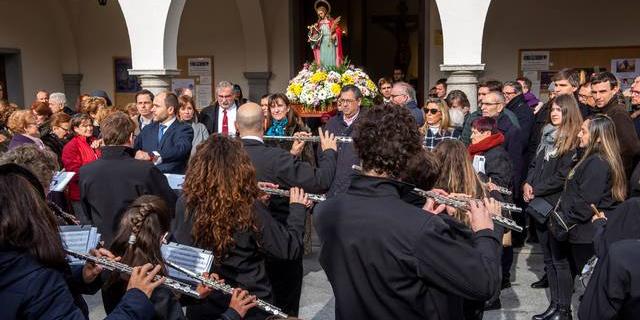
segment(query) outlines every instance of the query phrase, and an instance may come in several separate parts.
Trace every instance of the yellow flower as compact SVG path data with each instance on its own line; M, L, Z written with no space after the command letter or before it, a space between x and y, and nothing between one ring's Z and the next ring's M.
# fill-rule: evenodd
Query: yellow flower
M354 79L350 76L346 74L343 74L341 78L341 81L343 85L350 85L354 84Z
M341 86L339 84L335 83L333 83L330 88L331 92L335 95L333 96L337 96L339 95L341 90Z
M318 83L323 81L327 79L327 73L323 71L317 71L311 76L310 81L313 83Z
M294 94L296 96L300 96L300 95L302 91L302 85L297 83L294 83L289 86L288 90Z
M366 84L367 88L371 90L372 91L376 91L377 89L377 87L373 81L369 79L367 79Z

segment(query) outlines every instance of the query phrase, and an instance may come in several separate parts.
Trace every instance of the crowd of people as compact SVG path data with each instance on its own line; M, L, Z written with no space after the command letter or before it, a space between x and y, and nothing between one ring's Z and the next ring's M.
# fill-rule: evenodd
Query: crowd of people
M506 81L486 80L478 84L478 106L475 112L463 90L448 90L445 78L438 81L424 103L419 103L413 86L398 77L379 79L380 103L370 108L361 107L362 93L355 85L344 85L337 100L337 112L316 130L297 115L285 94L266 94L257 103L246 101L236 85L223 81L217 84L214 104L199 109L189 92L136 92L134 104L114 107L104 90L80 96L74 108L67 106L65 94L38 91L29 110L0 99L0 296L10 306L0 311L2 318L88 318L88 308L80 294L95 294L100 288L108 319L265 319L271 314L256 307L258 299L272 303L290 316L298 315L303 277L302 259L311 249L311 234L314 228L321 242L320 262L333 288L337 319L482 319L484 310L500 309L500 290L510 287L514 249L527 237L539 242L544 254L545 276L531 286L550 288L549 306L533 319L572 319L571 301L575 280L593 255L599 259L580 304L579 319L632 319L640 296L633 285L640 281L637 269L640 220L634 216L640 192L640 123L640 77L633 85L627 102L613 73L603 72L586 77L575 69L564 69L555 74L546 103L533 94L529 78ZM214 266L203 276L238 288L229 296L201 284L196 288L202 299L182 296L162 285L168 268L162 256L160 245L168 240L214 252ZM128 276L89 262L80 267L68 265L58 231L58 225L94 225L101 235L102 245L90 253L135 267ZM48 191L54 172L62 170L76 173L64 192ZM516 220L526 230L519 234L492 222L495 215ZM181 190L172 190L165 174L186 175ZM500 202L513 203L524 210L519 214L501 210ZM289 197L264 194L263 187L289 190ZM327 200L313 204L308 194L325 194ZM441 199L463 200L466 206L456 206ZM303 140L318 133L319 144ZM415 191L415 187L436 194L437 198ZM352 143L339 141L336 137L352 137ZM267 140L263 137L295 137Z

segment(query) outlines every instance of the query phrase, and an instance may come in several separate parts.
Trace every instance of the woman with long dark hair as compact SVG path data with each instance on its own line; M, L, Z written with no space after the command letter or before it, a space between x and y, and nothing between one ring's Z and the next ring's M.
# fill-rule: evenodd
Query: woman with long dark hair
M88 308L81 295L94 293L100 288L99 275L103 268L89 263L72 269L65 259L65 255L55 219L51 213L44 198L44 190L37 177L27 170L16 164L0 165L0 299L3 303L0 313L1 319L38 319L43 318L88 319ZM127 292L114 312L108 319L151 319L152 306L147 297L164 281L151 281L159 269L154 269L150 264L142 267L136 267L127 287ZM99 256L103 254L110 258L114 258L107 250L94 250L92 253Z
M595 232L594 226L591 222L594 212L591 206L595 206L598 211L609 211L615 209L616 205L626 199L627 187L626 175L623 166L614 122L607 115L598 115L584 121L578 136L580 140L580 147L585 149L584 154L574 168L569 171L564 190L561 195L557 211L564 223L568 228L568 239L564 239L561 233L554 234L553 240L563 242L566 248L560 251L557 256L570 263L575 270L581 270L589 258L594 255L593 239ZM565 263L564 267L555 266L559 285L558 295L559 299L557 309L553 314L554 319L571 319L571 309L570 304L573 286L573 281L570 269ZM555 252L551 251L556 265ZM553 218L556 225L560 222Z
M271 302L272 296L272 289L265 270L265 259L267 255L282 259L298 259L302 256L305 213L305 205L308 201L307 197L301 189L291 188L290 211L286 225L281 224L275 220L260 199L263 195L258 186L255 170L248 155L239 140L216 134L202 144L190 161L183 187L183 196L176 205L176 215L172 229L178 242L213 251L216 260L211 271L220 275L231 286L240 286L261 299ZM229 303L229 299L214 291L203 304L187 307L187 316L192 319L209 319L220 315ZM246 316L252 319L264 319L269 315L254 308Z
M569 172L576 162L576 153L580 142L578 136L583 121L575 98L571 95L560 95L552 101L547 125L543 127L539 146L529 169L526 181L523 187L523 199L530 204L526 211L532 218L543 252L546 275L550 289L550 304L546 311L533 317L537 319L543 319L554 312L560 303L558 288L562 285L559 281L557 268L560 268L562 273L568 266L568 262L562 260L563 255L555 255L564 245L553 238L549 233L546 223L551 208L555 206L559 199ZM566 297L562 297L562 304L568 304Z

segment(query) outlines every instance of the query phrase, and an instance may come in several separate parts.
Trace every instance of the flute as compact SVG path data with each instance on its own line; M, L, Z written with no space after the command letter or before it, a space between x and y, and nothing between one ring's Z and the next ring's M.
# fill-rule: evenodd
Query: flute
M449 197L443 196L435 192L431 191L425 191L414 187L413 192L418 194L426 198L430 198L434 199L438 203L443 204L454 207L458 209L469 210L469 201L476 200L471 198L461 198ZM504 227L518 232L522 232L523 228L517 224L514 220L507 218L503 216L492 214L492 219L495 223ZM513 207L522 210L519 208L515 207L515 205L508 203L500 203L502 208L505 209L503 205L509 208ZM515 211L513 210L506 209L510 211Z
M311 142L320 142L320 136L298 136L300 137L292 136L263 136L263 140L289 141L296 141L296 140L300 141ZM348 136L335 136L336 141L342 143L352 143L353 139Z
M227 294L232 294L234 289L234 288L229 285L220 282L212 279L208 279L199 275L194 272L183 267L170 262L166 260L166 264L171 267L198 281L204 285ZM257 307L275 316L283 318L288 318L288 315L284 313L280 309L275 306L260 299L256 299Z
M290 191L281 189L267 188L261 187L260 189L264 192L271 195L275 195L285 197L290 197ZM311 194L307 193L308 199L313 201L314 202L321 202L326 200L326 196L323 194Z
M494 184L495 191L496 191L501 194L505 195L510 196L512 195L512 191L509 189L505 187L499 186ZM483 183L484 186L487 187L487 183Z
M64 249L66 253L76 258L92 262L99 265L108 270L122 272L128 274L132 274L133 270L131 266L102 257L98 258L90 255L68 249ZM162 285L181 293L200 299L200 295L191 285L171 278L165 277L165 281ZM163 277L156 275L153 280L157 281Z
M412 191L417 194L425 198L433 198L436 202L454 207L458 209L469 210L468 203L471 200L477 200L470 198L464 198L446 197L432 191L426 191L415 187ZM492 219L495 223L504 227L521 233L524 229L513 220L499 215L492 214ZM522 209L511 203L498 202L503 210L518 212L522 212ZM352 165L352 169L358 172L362 172L361 166L356 165Z

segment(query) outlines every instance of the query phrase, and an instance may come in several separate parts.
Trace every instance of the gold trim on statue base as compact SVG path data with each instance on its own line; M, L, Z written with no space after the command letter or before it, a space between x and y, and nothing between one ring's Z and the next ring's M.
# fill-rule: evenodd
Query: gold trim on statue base
M325 114L333 112L337 107L336 101L326 106L318 107L312 107L306 106L302 104L291 104L291 106L294 110L298 116L305 118L317 118L321 117Z

